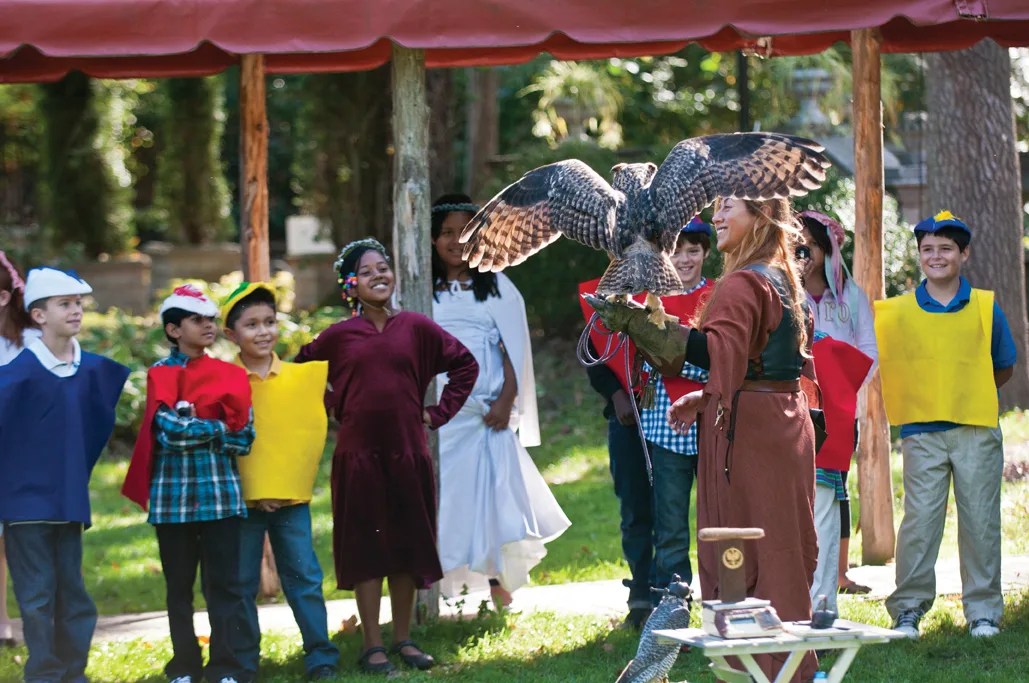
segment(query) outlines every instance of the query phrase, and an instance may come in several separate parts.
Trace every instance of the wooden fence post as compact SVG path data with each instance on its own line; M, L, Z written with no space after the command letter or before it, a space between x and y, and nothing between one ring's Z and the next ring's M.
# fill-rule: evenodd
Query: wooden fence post
M856 214L854 264L855 279L871 301L884 298L882 221L884 188L880 50L881 36L877 28L852 31L853 75L854 162L856 193ZM860 504L860 525L862 536L862 560L864 564L882 564L893 558L895 547L889 429L882 397L881 380L877 371L864 391L858 464Z
M432 316L431 244L430 234L429 115L427 107L424 52L394 44L392 55L392 83L394 156L393 231L394 270L396 275L398 299L404 309ZM420 623L424 620L437 618L439 614L439 585L433 585L429 590L419 591L415 618ZM438 501L439 462L438 441L434 432L430 436L430 446L436 474ZM434 382L428 389L431 402L435 402L436 387Z

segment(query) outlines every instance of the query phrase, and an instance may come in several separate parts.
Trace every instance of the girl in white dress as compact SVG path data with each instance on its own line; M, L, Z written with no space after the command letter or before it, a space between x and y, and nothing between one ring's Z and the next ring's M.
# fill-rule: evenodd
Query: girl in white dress
M444 575L440 591L448 598L486 588L488 580L493 601L501 608L511 603L511 592L528 582L530 570L546 555L545 543L560 535L570 524L525 448L540 444L533 366L523 298L504 274L471 272L461 256L460 231L478 209L466 195L454 194L440 197L432 207L433 271L434 289L433 320L458 339L474 354L479 366L479 377L461 412L440 430L439 554Z
M0 250L0 366L5 365L15 358L32 338L41 336L39 330L33 327L23 302L24 281L20 273L4 252ZM7 610L7 571L2 526L0 524L0 647L14 646L13 627Z

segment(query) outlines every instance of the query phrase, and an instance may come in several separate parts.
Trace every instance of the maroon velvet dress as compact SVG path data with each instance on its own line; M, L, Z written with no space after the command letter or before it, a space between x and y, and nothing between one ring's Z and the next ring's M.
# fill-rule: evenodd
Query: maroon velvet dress
M462 406L477 379L478 367L474 357L461 343L426 316L402 311L388 319L382 332L361 316L334 324L299 352L296 361L328 360L331 391L327 403L340 425L332 464L333 550L338 588L352 589L357 582L408 573L422 589L443 577L437 551L435 477L422 415L427 386L437 374L446 372L450 377L438 405L428 408L434 430L449 421Z

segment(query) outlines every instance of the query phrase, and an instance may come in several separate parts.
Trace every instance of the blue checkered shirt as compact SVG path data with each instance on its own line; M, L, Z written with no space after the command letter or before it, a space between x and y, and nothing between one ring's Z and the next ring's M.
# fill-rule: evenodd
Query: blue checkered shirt
M694 455L698 454L697 429L696 422L691 426L685 435L678 434L672 430L667 421L667 412L671 405L671 401L663 382L657 376L654 388L654 402L652 407L640 410L641 427L647 441L661 446L671 451L685 455ZM705 384L708 379L708 372L689 363L685 363L680 374L684 378ZM689 294L706 285L706 278L702 278L697 285L682 294ZM643 368L653 375L653 370L646 362Z
M231 432L223 421L180 416L171 408L160 406L154 417L153 430L155 441L148 521L153 524L199 522L216 520L234 516L246 516L246 507L242 495L236 457L248 454L255 436L252 410L246 427L236 432ZM184 365L190 359L175 348L168 357L157 362L153 366Z

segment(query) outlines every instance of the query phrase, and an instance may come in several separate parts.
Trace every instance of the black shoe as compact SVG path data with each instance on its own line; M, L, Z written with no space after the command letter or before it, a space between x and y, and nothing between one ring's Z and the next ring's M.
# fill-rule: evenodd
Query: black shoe
M394 665L389 661L378 663L371 663L369 660L372 654L379 653L387 654L386 649L380 646L377 646L366 649L357 662L363 673L380 674L391 674L395 669Z
M391 648L391 653L399 655L407 666L421 670L427 670L436 664L433 656L426 654L413 640L404 640L394 644ZM411 647L419 651L414 654L404 654L401 650L405 647Z
M328 680L336 678L337 674L337 670L336 667L329 665L320 665L308 672L307 679L311 681Z
M651 607L637 607L630 609L628 614L623 622L623 627L635 630L641 630L648 619L653 610Z

